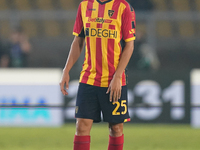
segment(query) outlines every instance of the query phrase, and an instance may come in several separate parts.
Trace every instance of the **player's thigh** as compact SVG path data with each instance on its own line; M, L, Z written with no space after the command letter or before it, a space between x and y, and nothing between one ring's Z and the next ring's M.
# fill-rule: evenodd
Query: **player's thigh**
M77 97L76 104L76 108L75 117L78 118L91 119L95 122L99 122L101 118L100 117L100 106L98 102L97 93L97 87L85 84L80 83L79 86Z

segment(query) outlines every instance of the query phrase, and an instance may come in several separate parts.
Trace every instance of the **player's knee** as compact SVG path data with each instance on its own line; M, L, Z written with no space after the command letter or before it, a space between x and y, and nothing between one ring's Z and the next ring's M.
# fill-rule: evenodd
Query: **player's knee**
M77 120L76 125L76 135L83 136L91 134L90 133L91 128L92 124L92 122L91 121L83 120Z
M116 137L121 136L123 133L123 123L119 123L121 124L109 124L109 128L110 134L111 136Z

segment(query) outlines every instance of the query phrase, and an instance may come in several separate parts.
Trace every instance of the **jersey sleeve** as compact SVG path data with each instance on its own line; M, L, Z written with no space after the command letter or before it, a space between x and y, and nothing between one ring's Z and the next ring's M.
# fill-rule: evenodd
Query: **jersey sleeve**
M77 14L74 26L73 31L73 35L81 37L85 37L84 33L84 29L83 24L81 10L81 3L78 8Z
M126 7L122 15L122 36L124 41L127 42L134 40L135 40L136 36L135 38L135 29L136 25L135 18L135 12L131 5L130 5Z

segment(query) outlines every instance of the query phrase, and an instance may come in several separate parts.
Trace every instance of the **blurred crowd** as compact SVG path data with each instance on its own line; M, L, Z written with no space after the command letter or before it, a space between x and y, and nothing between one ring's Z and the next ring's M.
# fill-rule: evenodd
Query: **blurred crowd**
M12 67L17 68L26 67L28 63L27 62L28 58L31 48L28 38L21 27L16 27L11 33L9 38L8 41L4 42L1 39L0 42L0 67L3 68Z
M160 62L157 54L155 49L149 44L146 41L146 33L139 28L137 28L137 22L136 25L136 38L134 46L134 51L129 63L128 68L128 69L139 70L149 71L150 70L158 70L160 66ZM134 9L137 17L137 12L143 11L144 12L150 12L154 10L154 5L151 0L127 0L129 3Z
M154 5L151 0L127 0L132 7L133 7L136 12L139 11L152 11L154 9Z
M21 27L16 27L11 33L9 38L7 41L9 42L4 42L0 40L0 67L2 68L11 67L18 68L25 67L29 67L28 63L28 59L30 54L31 49L31 45L27 36ZM128 66L128 69L132 70L158 70L160 66L159 58L158 57L155 50L147 43L145 38L147 34L138 28L136 28L136 35L135 48L131 59ZM136 15L137 17L137 12L142 11L149 11L147 12L153 11L154 7L154 6L151 0L127 0L130 4L135 9Z

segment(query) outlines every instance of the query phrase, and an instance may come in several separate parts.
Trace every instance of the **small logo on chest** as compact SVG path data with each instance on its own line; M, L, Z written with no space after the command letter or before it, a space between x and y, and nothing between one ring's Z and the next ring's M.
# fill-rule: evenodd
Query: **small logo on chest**
M108 13L109 17L112 17L115 11L113 10L108 10Z

